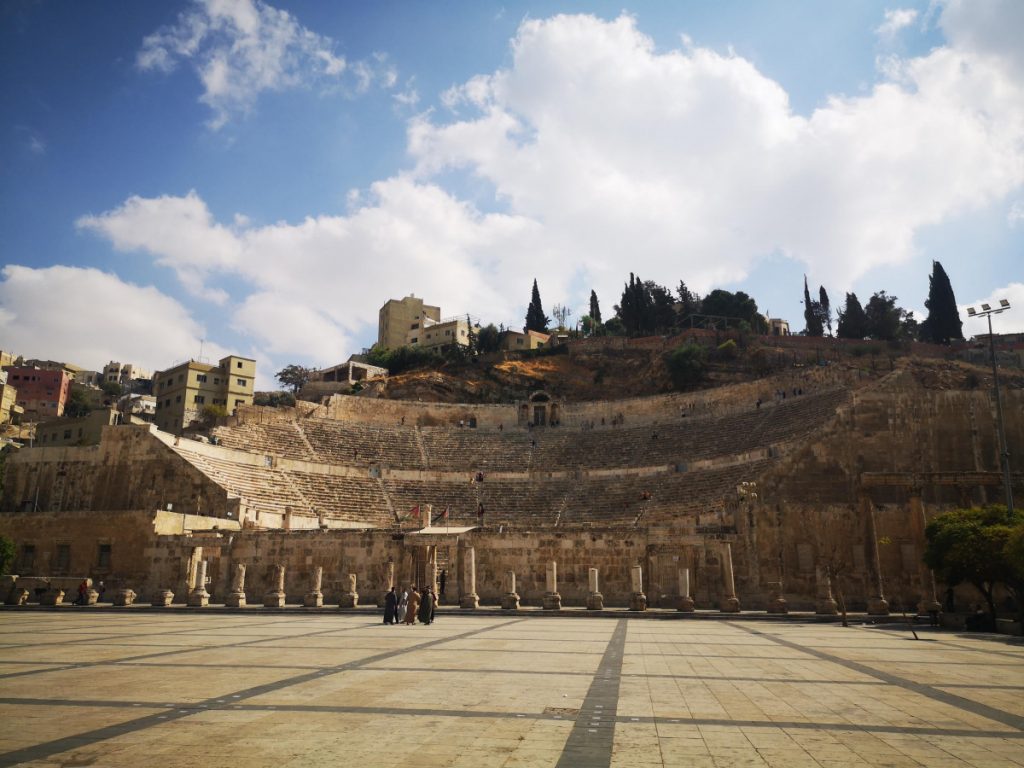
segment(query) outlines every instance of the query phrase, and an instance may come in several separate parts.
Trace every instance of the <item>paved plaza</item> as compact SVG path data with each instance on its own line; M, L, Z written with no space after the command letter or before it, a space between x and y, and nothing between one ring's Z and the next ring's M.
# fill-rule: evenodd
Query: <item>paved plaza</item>
M182 766L268 768L311 766L780 766L1024 766L1024 645L1011 639L932 631L913 641L904 629L761 621L442 615L433 626L385 626L369 616L262 613L113 612L84 610L0 612L0 766Z

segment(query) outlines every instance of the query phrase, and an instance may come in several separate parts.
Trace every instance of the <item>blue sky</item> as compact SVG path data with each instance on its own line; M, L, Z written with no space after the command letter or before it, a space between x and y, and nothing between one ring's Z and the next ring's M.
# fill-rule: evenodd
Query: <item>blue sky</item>
M933 258L942 261L962 305L1006 295L1016 307L998 318L1000 328L1021 329L1024 297L1024 4L1017 2L858 2L419 3L209 2L188 3L7 3L0 7L0 259L0 349L97 368L111 358L159 368L189 357L235 352L258 358L261 387L285 364L331 365L375 341L377 308L388 299L414 293L441 305L445 315L470 313L486 322L521 325L534 276L549 314L556 303L583 314L592 287L609 317L630 271L673 287L682 279L703 293L717 287L750 292L762 308L802 328L802 278L825 285L835 307L851 289L863 300L882 288L921 314Z

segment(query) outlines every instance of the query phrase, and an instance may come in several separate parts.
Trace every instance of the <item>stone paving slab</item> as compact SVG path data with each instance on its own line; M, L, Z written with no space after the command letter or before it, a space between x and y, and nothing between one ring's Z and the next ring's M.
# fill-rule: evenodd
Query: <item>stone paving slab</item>
M388 627L370 611L347 613L88 611L59 610L0 613L0 766L233 766L287 768L306 766L502 766L787 766L1024 766L1024 647L1019 640L919 629L923 641L913 641L906 629L784 621L636 621L622 613L603 617L444 613L432 626Z

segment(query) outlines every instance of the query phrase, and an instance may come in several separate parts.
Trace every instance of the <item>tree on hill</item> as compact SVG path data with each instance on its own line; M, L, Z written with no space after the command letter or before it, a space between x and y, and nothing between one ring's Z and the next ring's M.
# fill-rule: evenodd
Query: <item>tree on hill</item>
M670 333L676 326L678 322L678 316L676 312L674 296L669 289L652 281L646 281L645 286L651 297L651 314L648 324L651 331L655 333Z
M833 327L830 301L828 295L824 286L819 286L819 299L818 303L821 320L827 328L830 336L832 335Z
M69 399L65 407L64 416L68 418L80 418L86 416L92 410L88 402L84 391L74 385L70 392Z
M643 335L649 331L653 302L649 290L642 281L630 272L629 281L625 284L620 302L615 308L616 312L628 336L638 336Z
M497 351L500 348L501 332L491 323L486 326L482 327L477 335L477 346L480 354L485 354Z
M819 337L823 336L822 316L820 304L812 300L810 294L806 275L804 275L804 301L805 335L813 337Z
M869 324L867 316L858 298L855 293L846 293L845 304L838 312L837 336L841 338L862 340L869 334Z
M947 344L952 340L963 340L962 325L953 290L948 276L940 262L933 260L933 269L929 279L929 296L924 305L928 310L928 316L920 326L920 337L922 341L940 344Z
M767 323L764 317L759 312L756 301L742 290L734 293L720 289L715 289L701 301L701 314L739 319L744 320L748 323L752 332L762 334L767 331Z
M681 390L699 383L704 377L707 365L707 352L703 346L690 342L677 348L666 356L665 362L675 388Z
M874 293L865 308L865 313L868 320L868 335L873 339L889 341L895 340L899 337L901 321L903 310L896 305L897 297L888 295L884 290Z
M275 377L281 384L292 389L293 394L297 394L298 392L309 380L311 371L307 368L296 364L290 364L277 373Z
M592 288L590 299L589 316L595 327L600 327L602 323L601 311L596 293Z
M524 332L535 331L543 333L547 333L550 320L544 313L538 287L537 280L534 279L532 290L531 299L527 311Z
M695 293L689 290L684 281L681 280L677 289L677 294L679 302L678 313L680 324L692 315L701 313L701 301L699 296Z

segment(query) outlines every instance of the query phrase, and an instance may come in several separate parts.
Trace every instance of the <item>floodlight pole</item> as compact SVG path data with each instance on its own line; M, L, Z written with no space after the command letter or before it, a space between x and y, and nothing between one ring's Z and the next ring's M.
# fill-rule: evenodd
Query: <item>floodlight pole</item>
M995 396L997 411L997 430L1000 448L1000 456L1007 510L1008 516L1012 518L1014 510L1010 469L1010 456L1009 447L1006 441L997 367L991 319L992 314L1001 312L1002 308L997 310L988 310L977 314L985 314L988 321L990 353L993 375Z

